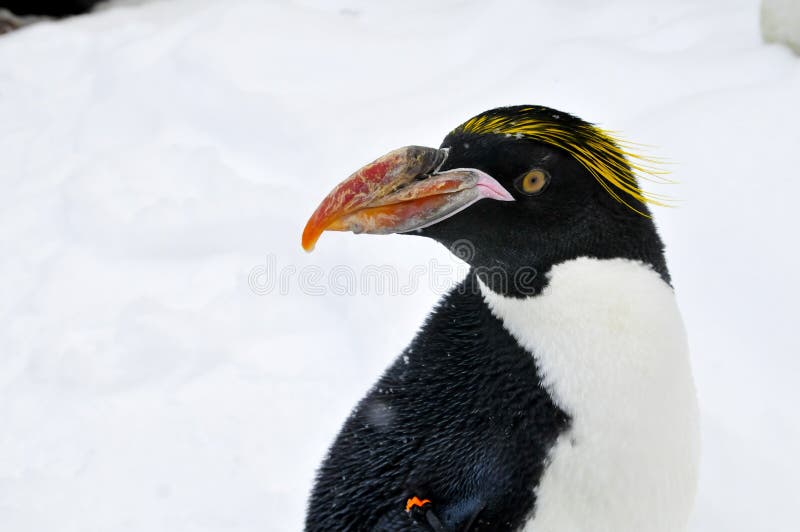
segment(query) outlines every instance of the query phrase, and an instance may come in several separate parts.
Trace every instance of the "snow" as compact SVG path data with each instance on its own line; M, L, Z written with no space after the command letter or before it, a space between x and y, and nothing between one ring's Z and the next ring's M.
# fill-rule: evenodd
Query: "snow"
M794 531L800 496L800 423L797 412L800 341L796 332L799 260L796 215L800 61L788 49L761 43L758 1L521 1L368 2L364 0L233 1L177 0L122 4L89 16L34 25L0 37L0 347L0 531L297 531L315 468L350 408L405 345L434 302L466 269L444 249L422 238L325 234L311 256L300 249L300 231L321 196L353 170L393 148L409 144L436 145L449 130L477 112L500 105L534 102L569 111L652 146L647 152L670 159L680 207L656 212L691 342L702 413L704 443L700 490L693 531Z
M761 11L761 29L765 42L773 42L786 44L798 54L800 54L800 3L795 0L762 0Z

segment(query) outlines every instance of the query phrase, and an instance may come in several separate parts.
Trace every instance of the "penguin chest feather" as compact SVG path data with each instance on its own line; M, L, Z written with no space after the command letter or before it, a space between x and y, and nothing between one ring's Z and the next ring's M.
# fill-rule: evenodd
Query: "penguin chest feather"
M547 287L536 297L516 298L502 296L481 285L484 298L494 314L519 344L534 357L544 385L554 402L571 417L571 427L560 435L550 451L547 465L536 489L536 509L522 530L529 532L615 532L684 531L695 494L699 448L698 413L685 333L672 289L658 274L640 262L624 259L604 260L581 258L553 266Z

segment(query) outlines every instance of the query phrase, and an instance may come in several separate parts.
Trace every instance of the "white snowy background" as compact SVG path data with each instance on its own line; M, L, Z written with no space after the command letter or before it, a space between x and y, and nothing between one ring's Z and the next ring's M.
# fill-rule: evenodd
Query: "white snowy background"
M571 112L649 146L648 153L670 159L675 186L650 186L682 200L678 209L656 211L690 337L703 418L704 445L701 486L692 531L797 531L800 502L800 369L797 202L800 195L800 59L784 47L761 43L757 0L469 1L175 0L120 4L89 16L38 24L0 37L0 530L4 532L82 531L299 531L315 468L349 410L408 341L443 290L466 270L444 248L423 239L325 234L310 256L298 244L305 220L324 194L353 170L394 147L416 143L435 146L451 128L484 109L507 104L543 104ZM400 285L361 282L370 265L393 267ZM355 275L354 287L330 282L331 271ZM409 279L420 266L426 270L415 289Z

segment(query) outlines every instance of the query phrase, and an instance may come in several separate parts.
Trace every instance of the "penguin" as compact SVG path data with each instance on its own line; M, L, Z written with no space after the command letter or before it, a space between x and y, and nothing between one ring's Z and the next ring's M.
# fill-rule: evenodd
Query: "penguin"
M88 13L93 9L95 5L100 3L104 0L4 0L1 7L8 9L11 12L18 16L46 16L59 18Z
M303 233L302 246L311 251L324 231L424 236L440 242L470 265L465 279L439 301L412 341L352 411L320 466L307 508L305 531L554 532L673 532L686 530L696 490L699 453L698 410L686 336L660 239L649 206L665 200L642 190L639 180L659 175L648 160L632 153L610 133L573 115L542 106L493 108L468 120L449 133L438 149L418 146L399 148L363 167L333 189L310 218Z
M61 18L88 13L94 9L95 5L100 3L104 0L3 0L0 4L0 35L13 31L27 25L35 23L48 17Z

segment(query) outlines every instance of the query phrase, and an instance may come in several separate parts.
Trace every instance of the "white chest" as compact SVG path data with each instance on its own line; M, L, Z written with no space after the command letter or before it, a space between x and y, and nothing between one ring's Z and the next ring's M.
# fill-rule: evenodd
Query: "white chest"
M641 263L624 259L604 260L581 258L553 267L548 287L537 297L522 299L502 297L482 285L485 300L510 333L534 356L548 391L556 403L573 419L570 429L560 437L550 453L549 462L537 488L537 510L524 528L525 532L675 532L685 529L695 494L699 448L698 414L685 334L672 290L656 273Z

